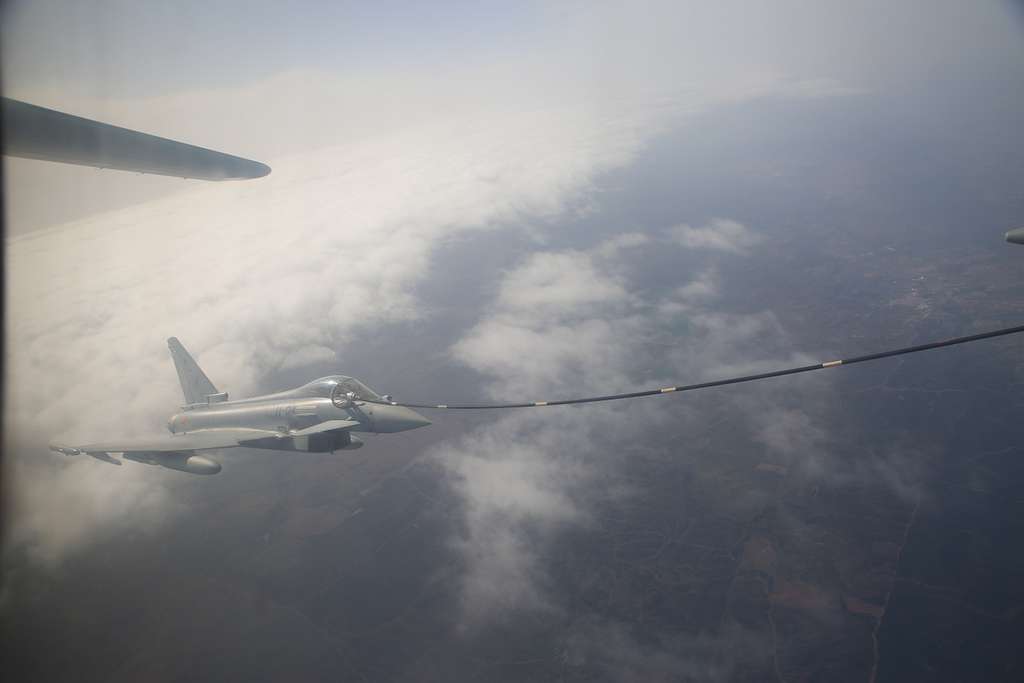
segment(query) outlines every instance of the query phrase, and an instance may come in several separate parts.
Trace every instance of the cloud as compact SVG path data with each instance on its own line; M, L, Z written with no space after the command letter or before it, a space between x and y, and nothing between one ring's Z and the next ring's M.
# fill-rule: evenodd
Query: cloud
M540 318L563 313L567 308L582 314L590 308L624 301L627 297L624 289L614 276L599 271L588 254L576 252L565 252L557 253L543 252L532 256L527 263L511 272L503 279L497 304L517 315L528 315Z
M476 625L496 609L559 610L546 589L548 582L543 563L546 545L564 528L588 524L590 496L618 496L619 487L604 488L607 448L628 433L619 426L624 408L595 405L584 411L560 409L509 414L485 427L435 449L434 457L448 473L463 510L463 530L454 543L464 557L465 569L462 596L464 622ZM450 349L454 358L492 379L489 390L496 399L553 398L547 392L574 393L593 391L628 382L628 356L634 334L644 334L645 318L631 311L641 305L627 290L627 280L610 257L646 240L615 238L586 251L572 250L534 253L503 275L493 307Z
M433 460L447 474L461 523L451 542L461 558L460 629L481 635L525 617L530 624L566 624L559 656L565 668L581 675L593 671L610 680L730 680L747 672L779 670L772 625L757 615L748 600L761 600L768 588L730 584L716 628L698 633L688 627L686 618L667 617L645 599L652 593L678 596L685 605L694 592L715 594L721 575L708 570L717 551L728 557L737 542L771 516L774 533L793 539L817 538L772 483L759 489L763 472L774 472L795 490L886 490L909 502L920 500L921 459L910 444L894 443L879 452L863 453L843 444L859 444L858 438L833 434L849 422L828 373L814 374L715 392L566 408L540 408L496 416L493 422L433 448ZM664 241L611 238L590 248L533 252L503 274L493 301L451 350L453 357L480 373L492 397L502 400L532 400L618 392L814 363L817 355L801 351L773 311L738 313L722 309L729 263L696 269L656 288L639 288L652 251L666 249ZM839 631L839 615L828 613L821 629ZM667 504L689 511L676 519L666 518ZM789 553L782 560L781 577L800 556ZM662 476L671 490L659 490Z
M665 249L656 241L615 238L585 249L533 253L503 275L494 302L476 325L451 347L453 357L485 376L491 397L504 401L543 400L628 391L763 369L805 359L801 354L782 357L775 351L786 346L786 335L772 313L734 314L713 311L718 287L714 271L700 270L687 282L646 300L635 291L635 278L644 270L645 249ZM463 530L454 543L464 558L463 611L468 624L503 608L559 610L558 597L550 592L545 560L548 545L568 529L588 527L595 509L630 499L637 492L607 483L625 481L630 443L640 442L659 425L670 424L679 430L708 417L699 407L673 398L522 412L504 416L457 441L437 446L434 455L449 474L462 508ZM765 427L765 436L785 449L797 435ZM759 406L746 407L732 417L739 423L758 415Z
M695 228L683 224L672 227L668 232L669 238L684 247L692 249L707 249L739 253L743 252L759 243L761 238L745 226L735 221L722 219L715 219L703 227Z
M159 534L166 524L184 511L185 505L174 493L174 484L155 485L142 469L114 468L89 458L84 462L46 460L42 453L35 454L40 459L35 461L9 455L18 452L32 452L32 447L5 447L5 494L15 501L14 513L17 517L5 540L9 552L23 552L34 565L55 568L66 555L101 537L114 537L128 533Z
M591 450L587 419L580 415L543 416L520 413L438 449L436 459L445 469L463 509L463 527L452 543L463 557L466 569L460 598L464 624L475 625L488 620L496 611L532 610L550 611L560 608L548 599L543 557L547 545L561 528L586 522L586 510L577 499L593 482L594 471L580 454ZM551 456L556 452L567 457Z
M839 402L826 384L818 382L815 386L803 386L796 397L779 397L770 404L750 396L740 396L735 399L754 427L753 438L767 447L766 457L774 464L782 465L795 477L837 487L856 485L884 489L907 503L916 503L925 492L921 487L925 471L919 444L906 443L898 439L881 449L863 450L842 445L851 442L848 438L833 436L827 428L835 418L832 407Z
M458 360L481 372L501 377L500 391L506 395L542 393L565 387L579 388L621 383L622 345L616 342L616 336L629 334L629 327L639 322L627 315L615 322L609 319L610 310L626 313L634 302L620 278L613 271L600 268L593 253L567 251L535 253L517 268L505 274L501 282L494 314L486 317L452 347L452 353Z
M666 296L662 298L657 308L658 314L667 318L675 318L693 310L698 309L718 296L720 291L720 284L718 275L714 268L708 268L700 273L697 277L683 285L678 286Z
M590 619L571 625L565 656L567 665L575 669L600 671L604 679L619 681L735 681L736 673L753 663L771 656L770 642L762 635L731 626L719 635L649 634L643 639L632 632L633 627L611 620Z
M702 424L726 414L733 431L764 448L764 464L801 479L831 485L880 485L905 497L918 494L912 483L918 474L904 448L852 458L830 434L838 401L827 375L813 375L780 382L757 383L719 395L713 407L679 398L590 405L582 409L554 408L508 414L458 440L435 447L435 458L448 473L462 510L462 530L453 543L464 559L462 598L464 624L479 625L490 614L513 610L562 611L548 559L560 539L572 530L590 529L597 512L625 504L643 492L607 483L628 481L630 446L669 424L682 433L702 430ZM815 355L791 349L796 345L772 311L737 313L720 310L721 277L715 269L698 270L687 282L640 296L634 283L645 266L645 249L664 249L663 242L613 238L590 248L532 253L503 274L494 300L480 320L451 347L452 357L481 373L494 400L532 401L617 392L740 375L815 363ZM745 506L753 493L731 491L723 505ZM709 496L722 484L700 466L690 476L705 477Z

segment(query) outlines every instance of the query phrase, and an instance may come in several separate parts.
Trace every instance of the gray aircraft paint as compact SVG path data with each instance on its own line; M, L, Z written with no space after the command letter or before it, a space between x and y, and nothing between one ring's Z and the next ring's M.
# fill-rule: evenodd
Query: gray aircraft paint
M428 425L430 421L410 408L388 404L386 399L353 378L341 374L324 377L284 392L232 401L227 394L218 390L179 341L172 337L168 341L186 403L168 422L168 434L145 438L124 439L74 446L53 444L50 449L68 456L85 454L111 464L122 464L110 454L120 453L127 459L195 474L215 474L222 469L219 464L196 453L202 451L241 446L282 451L330 452L360 448L363 444L352 432L393 433Z
M216 181L259 178L268 175L271 170L266 164L224 153L116 126L7 98L2 98L3 148L5 154L18 157L151 174Z

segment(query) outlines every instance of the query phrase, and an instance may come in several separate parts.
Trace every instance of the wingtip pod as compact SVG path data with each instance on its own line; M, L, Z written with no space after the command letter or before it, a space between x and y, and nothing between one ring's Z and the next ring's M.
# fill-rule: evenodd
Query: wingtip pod
M75 456L83 453L80 449L56 443L50 443L48 447L52 451L59 453L66 456Z
M268 176L272 171L270 166L261 162L257 162L253 161L250 167L251 171L251 174L242 179L254 179Z
M1006 242L1024 245L1024 227L1008 231L1005 235Z

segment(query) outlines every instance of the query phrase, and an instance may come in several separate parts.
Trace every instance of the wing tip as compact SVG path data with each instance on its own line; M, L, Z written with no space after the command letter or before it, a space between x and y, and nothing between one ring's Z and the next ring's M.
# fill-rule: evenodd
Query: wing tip
M256 161L251 161L250 174L245 176L245 179L254 179L268 176L272 171L271 167L264 163Z

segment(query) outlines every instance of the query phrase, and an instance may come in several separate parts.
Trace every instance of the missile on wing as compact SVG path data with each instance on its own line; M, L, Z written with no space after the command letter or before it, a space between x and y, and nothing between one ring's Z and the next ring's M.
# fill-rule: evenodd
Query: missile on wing
M122 466L121 461L115 458L108 453L104 452L92 452L77 448L66 446L59 444L52 444L48 447L53 451L57 452L69 457L76 456L84 454L109 464L117 466Z
M1024 245L1024 227L1008 231L1005 235L1006 241L1011 243Z

